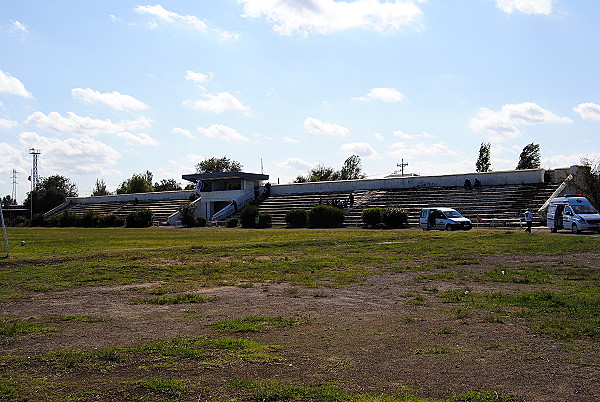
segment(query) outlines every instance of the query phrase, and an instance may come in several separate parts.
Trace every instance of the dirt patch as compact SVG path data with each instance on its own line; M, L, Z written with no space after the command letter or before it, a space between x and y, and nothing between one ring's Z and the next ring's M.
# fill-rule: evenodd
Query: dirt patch
M236 335L277 346L277 353L284 360L276 364L257 364L242 362L210 368L210 376L204 371L185 370L171 375L194 380L202 390L200 399L207 398L228 379L274 380L297 385L333 382L347 390L392 395L408 390L422 397L438 398L471 390L494 390L530 401L600 401L600 350L598 342L590 339L563 341L529 331L526 319L508 316L496 321L488 319L489 311L443 301L442 291L468 289L473 292L490 293L517 293L548 288L540 285L473 280L474 275L457 275L451 279L418 279L424 275L435 278L435 273L449 273L448 268L427 271L412 271L370 276L363 283L334 288L306 288L276 283L262 283L237 287L191 288L187 293L216 297L218 301L199 304L161 305L133 304L133 300L151 296L151 291L164 284L152 283L123 286L85 287L67 290L33 294L28 298L9 301L0 305L1 315L24 319L37 319L54 316L89 316L103 319L97 322L66 322L59 329L43 335L23 337L0 345L5 354L28 355L66 349L99 349L111 347L136 347L154 339L233 336L211 328L213 322L253 316L293 316L301 318L302 325L259 333ZM452 272L466 271L483 273L500 266L529 265L579 267L596 270L600 267L600 256L596 253L582 253L575 256L488 256L479 263L452 268ZM127 371L119 374L127 378Z

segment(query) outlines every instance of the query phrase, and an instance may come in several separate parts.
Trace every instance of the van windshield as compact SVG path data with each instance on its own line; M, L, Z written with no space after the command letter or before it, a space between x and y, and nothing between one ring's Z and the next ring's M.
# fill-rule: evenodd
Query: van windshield
M572 208L576 214L597 214L598 212L593 206L589 205L573 205Z
M444 214L449 218L461 218L462 216L459 212L455 211L444 211Z

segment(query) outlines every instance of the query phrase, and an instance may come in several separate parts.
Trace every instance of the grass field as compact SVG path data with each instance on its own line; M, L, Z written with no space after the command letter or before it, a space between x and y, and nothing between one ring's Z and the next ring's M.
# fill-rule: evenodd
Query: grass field
M530 234L512 230L475 230L468 232L424 232L416 230L317 230L167 229L163 228L123 229L9 228L10 257L0 261L0 344L4 350L0 362L0 400L37 400L32 388L42 400L197 400L199 394L218 400L415 400L457 400L482 401L523 399L520 393L473 388L431 399L437 392L412 389L405 391L361 392L344 381L330 382L327 375L308 385L291 381L276 381L270 376L237 376L214 386L214 393L205 393L189 372L191 367L216 367L258 364L266 374L290 359L269 341L274 338L298 336L319 322L302 317L262 314L211 321L202 309L219 310L220 297L195 294L199 291L234 286L241 292L267 284L285 284L284 296L297 299L304 295L313 295L307 302L332 299L336 289L360 285L371 277L384 276L410 282L413 289L396 295L411 313L396 319L394 327L426 320L414 311L440 314L450 320L500 325L517 322L531 335L547 337L554 342L597 344L600 334L600 272L595 265L600 254L600 242L596 236ZM145 288L125 301L129 308L185 309L182 314L202 314L202 336L160 337L128 347L116 342L108 347L74 348L51 347L46 352L27 351L35 341L77 326L104 328L115 318L75 314L26 316L9 315L18 305L55 292L118 285L139 285ZM416 354L447 359L453 352L452 347L431 345L414 349ZM95 374L90 389L65 383L83 379L87 373L109 373L108 378ZM335 360L328 373L350 371L351 360ZM436 335L452 335L457 329L446 327L436 329ZM513 255L527 263L511 263ZM370 336L391 330L371 330ZM572 254L584 257L571 260Z

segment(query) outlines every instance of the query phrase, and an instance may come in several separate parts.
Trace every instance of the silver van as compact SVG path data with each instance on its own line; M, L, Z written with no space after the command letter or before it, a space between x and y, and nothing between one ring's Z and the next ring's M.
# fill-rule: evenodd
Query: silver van
M470 230L472 227L472 222L468 219L464 217L457 211L451 208L441 207L434 207L430 208L425 208L421 210L419 222L420 227L424 230Z
M552 199L548 207L547 214L547 225L553 233L561 229L571 230L574 234L584 230L597 230L600 234L600 214L586 198L581 195L567 195Z

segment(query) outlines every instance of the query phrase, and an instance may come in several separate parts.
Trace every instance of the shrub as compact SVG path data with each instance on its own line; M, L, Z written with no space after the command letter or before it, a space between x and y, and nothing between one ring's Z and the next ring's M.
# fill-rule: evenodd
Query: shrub
M99 226L99 216L91 210L87 210L84 214L80 216L79 222L80 226L85 227L95 227Z
M182 226L187 227L192 227L196 226L196 219L195 215L196 211L196 206L191 203L187 203L182 205L178 209L180 215L180 219Z
M285 216L285 220L288 227L293 228L303 228L307 226L308 222L308 211L304 209L292 209L287 211Z
M122 227L125 223L123 218L122 218L117 215L112 214L108 214L106 215L102 215L98 216L98 226L101 227Z
M308 226L312 228L332 228L341 227L343 223L344 217L343 212L341 209L328 205L319 205L310 209L308 213Z
M199 216L201 217L196 217L196 226L201 227L205 227L207 223L207 222L206 218Z
M256 224L256 219L259 213L258 207L254 205L248 205L241 210L240 217L241 228L254 228Z
M377 227L381 222L382 215L381 212L381 208L366 208L361 212L361 216L362 220L366 227Z
M257 219L255 227L258 228L268 228L272 227L272 219L270 214L268 213L259 213L257 217Z
M31 219L29 225L32 226L38 227L41 226L45 226L45 216L42 214L34 214Z
M238 226L238 219L236 218L230 218L226 223L226 227L229 228L233 228Z
M60 228L61 227L75 227L80 226L80 215L75 214L67 211L65 211L61 214L60 214L58 219Z
M408 214L406 210L399 208L391 207L381 209L381 221L385 226L387 228L399 228L408 227Z
M149 209L144 208L139 210L132 212L126 217L126 227L133 228L147 227L150 226L152 220L153 214Z

